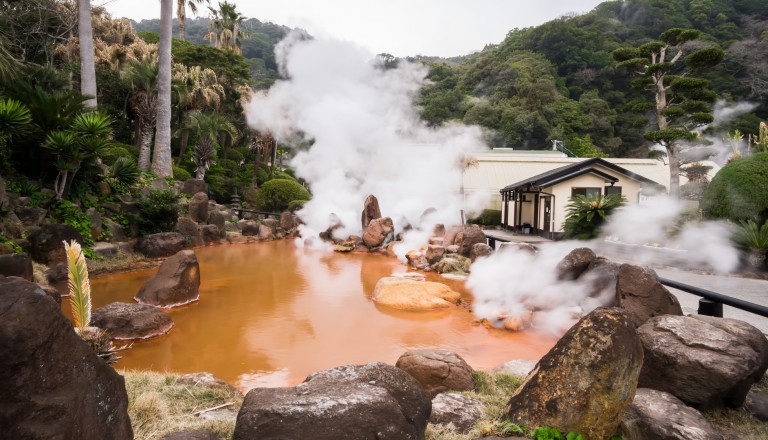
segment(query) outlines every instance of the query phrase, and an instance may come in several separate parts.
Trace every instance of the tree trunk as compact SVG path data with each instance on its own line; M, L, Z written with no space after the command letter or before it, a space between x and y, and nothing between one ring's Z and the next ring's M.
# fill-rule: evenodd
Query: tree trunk
M173 13L172 0L161 0L161 16L157 89L158 90L156 131L152 164L152 171L160 178L172 177L171 148L171 49L172 17Z
M179 24L179 39L185 42L185 33L186 25L185 21L186 17L186 6L185 4L186 0L177 0L177 16Z
M256 189L258 189L258 171L260 167L260 156L261 154L257 149L254 153L255 158L252 179L252 187Z
M186 152L189 140L189 132L186 130L182 131L179 143L179 155L177 161L177 166L180 166Z
M673 200L679 199L680 173L680 160L677 153L674 149L674 145L666 146L666 148L669 161L670 176L669 195Z
M150 167L151 142L152 140L152 127L145 124L140 137L139 154L138 165L139 169L143 172L149 171Z
M97 104L97 90L95 70L95 61L90 0L78 0L78 32L80 52L81 82L81 94L91 97L84 103L87 108L96 108Z
M195 179L200 180L204 180L205 170L201 169L197 169L196 172Z

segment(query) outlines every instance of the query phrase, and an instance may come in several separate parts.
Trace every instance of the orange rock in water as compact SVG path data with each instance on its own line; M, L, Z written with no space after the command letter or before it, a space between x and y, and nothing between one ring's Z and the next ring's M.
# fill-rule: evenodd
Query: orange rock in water
M461 298L460 293L453 290L444 284L436 282L418 281L394 277L384 277L378 281L371 298L377 303L400 309L419 310L425 310L455 306Z

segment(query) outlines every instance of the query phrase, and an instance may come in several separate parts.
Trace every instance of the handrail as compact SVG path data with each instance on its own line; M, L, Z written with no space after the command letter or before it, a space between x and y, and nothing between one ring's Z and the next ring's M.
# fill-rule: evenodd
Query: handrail
M764 317L768 317L768 307L718 293L665 278L658 278L663 285L702 297L713 302L723 304L749 312Z
M267 212L263 211L259 211L242 208L232 208L232 210L237 211L238 211L238 217L242 216L242 212L246 212L264 215L271 216L269 215L274 216L279 218L282 215L279 213Z

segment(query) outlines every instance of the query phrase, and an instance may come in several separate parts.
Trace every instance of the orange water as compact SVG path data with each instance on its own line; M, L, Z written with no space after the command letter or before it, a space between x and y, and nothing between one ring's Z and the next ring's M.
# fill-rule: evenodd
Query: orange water
M476 369L489 369L511 359L538 359L555 343L553 338L534 333L511 333L476 325L474 315L465 308L420 312L396 310L372 303L370 296L378 278L409 270L393 258L377 255L328 253L295 247L290 240L241 245L223 245L195 249L201 272L200 301L168 311L176 324L169 334L147 341L135 342L133 347L120 353L124 357L114 366L119 369L144 369L184 373L207 371L246 390L256 386L282 386L297 384L310 372L342 365L381 361L393 364L402 353L413 348L439 348L456 352ZM157 268L98 277L91 280L94 308L116 301L130 302L141 286ZM462 293L468 302L472 299L461 282L445 280L431 273L429 279L442 281Z

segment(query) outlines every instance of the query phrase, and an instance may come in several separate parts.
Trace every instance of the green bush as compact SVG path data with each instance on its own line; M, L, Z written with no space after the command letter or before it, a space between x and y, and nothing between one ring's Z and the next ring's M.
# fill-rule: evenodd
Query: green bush
M137 220L139 227L141 233L146 234L171 231L174 229L179 215L179 196L170 190L162 190L152 189L143 196L139 198L138 205L140 212Z
M264 183L261 187L256 198L256 204L259 209L274 212L280 212L286 210L292 201L309 200L311 196L307 189L294 180L284 179L273 179Z
M100 155L106 165L111 165L119 158L124 157L136 159L135 158L131 151L133 148L132 146L124 144L115 143L104 150Z
M89 216L84 213L81 209L69 201L65 200L59 200L51 206L51 211L52 217L57 221L72 226L80 233L83 238L82 248L85 256L92 259L96 257L95 253L93 250L94 241L91 234L93 224Z
M308 200L294 200L288 203L288 211L293 212L295 212L303 208L303 207L307 201Z
M191 174L185 169L180 167L174 166L172 168L173 172L173 176L175 180L180 181L185 181L192 178Z
M760 224L764 223L768 218L768 152L754 154L735 160L725 166L716 174L703 194L700 202L700 206L706 218L728 219L733 221L752 220Z
M226 155L226 159L231 160L238 164L242 161L243 161L244 157L243 153L237 149L232 148L228 150Z
M468 222L473 224L490 226L497 225L501 225L501 210L489 209L484 209L478 217L469 220Z

